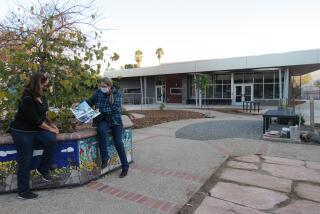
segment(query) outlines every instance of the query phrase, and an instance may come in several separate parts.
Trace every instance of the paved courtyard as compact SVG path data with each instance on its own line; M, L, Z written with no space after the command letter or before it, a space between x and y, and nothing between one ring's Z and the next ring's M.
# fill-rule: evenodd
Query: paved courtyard
M291 211L293 206L306 208L298 213L315 213L305 207L318 206L316 198L320 198L318 190L319 169L315 169L320 161L320 147L313 145L289 144L270 142L236 136L217 139L201 140L184 139L176 137L176 132L180 129L189 125L206 123L216 121L244 121L261 122L261 116L253 116L233 115L210 111L215 118L194 119L179 121L175 121L133 131L134 149L134 162L131 166L128 176L123 179L118 179L119 170L105 176L84 186L79 187L39 191L40 199L32 201L24 201L16 199L16 194L0 194L0 214L23 213L27 214L54 213L60 214L69 213L86 214L99 213L118 214L165 213L172 214L178 212L215 172L220 172L221 166L226 167L222 169L221 179L213 188L210 195L203 203L212 204L213 199L216 208L238 206L242 209L260 213L267 212L296 213ZM238 156L245 156L259 154L253 158L256 162L234 158ZM270 163L276 161L266 157L281 157L288 162L282 163ZM252 193L257 195L257 201L250 201ZM228 210L223 213L251 213ZM235 190L239 198L230 193L230 188ZM202 214L201 207L196 211ZM285 159L296 159L291 161ZM225 163L228 158L229 162Z
M221 214L225 213L254 214L270 213L285 214L303 213L310 214L317 214L320 210L320 162L303 161L295 159L290 159L259 155L244 156L234 157L227 162L225 167L222 171L216 184L210 191L208 195L197 209L194 214Z

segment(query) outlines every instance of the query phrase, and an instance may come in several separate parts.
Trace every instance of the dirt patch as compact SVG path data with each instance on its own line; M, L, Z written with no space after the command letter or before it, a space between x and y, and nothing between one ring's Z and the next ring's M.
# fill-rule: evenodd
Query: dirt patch
M243 112L243 110L238 108L202 108L202 110L208 110L215 111L223 113L234 114L239 114L249 116L254 116L258 115L258 112L256 111L252 111L252 113L248 112ZM261 112L261 109L260 110Z
M134 129L147 127L167 122L180 120L187 119L204 118L204 114L196 112L181 110L142 110L144 111L136 110L132 110L134 111L129 111L129 113L137 113L142 114L146 117L140 118L132 118L134 125L133 127Z

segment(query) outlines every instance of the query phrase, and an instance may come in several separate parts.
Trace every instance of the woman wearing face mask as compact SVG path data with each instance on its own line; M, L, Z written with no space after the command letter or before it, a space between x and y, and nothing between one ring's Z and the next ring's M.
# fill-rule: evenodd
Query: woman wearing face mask
M94 106L99 109L101 115L98 116L97 121L97 135L99 143L101 158L102 159L101 168L105 168L107 166L109 159L107 148L107 143L109 139L109 129L110 129L114 140L114 144L120 159L122 167L122 171L119 178L125 177L127 175L129 167L122 139L123 125L121 117L121 95L117 89L113 85L112 81L106 77L101 80L100 89L96 90L94 94L87 102L90 106Z
M37 168L37 172L42 176L43 180L47 181L51 181L52 177L50 176L49 169L56 146L57 141L56 136L59 132L57 127L47 119L46 114L48 107L47 101L44 95L44 91L48 86L49 78L44 74L39 72L32 75L29 83L25 88L14 120L10 126L10 134L11 134L18 153L18 169L17 173L18 189L18 197L22 199L34 199L38 197L38 195L30 191L29 183L30 175L30 171L34 146L37 144L41 145L43 149L43 153L40 164Z

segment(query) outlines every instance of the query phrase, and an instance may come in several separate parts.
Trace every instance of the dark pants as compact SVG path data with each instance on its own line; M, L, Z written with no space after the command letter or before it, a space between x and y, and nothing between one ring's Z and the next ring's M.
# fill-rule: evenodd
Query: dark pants
M55 134L48 131L42 130L44 131L27 132L20 130L11 129L11 134L15 145L17 149L18 157L18 171L17 175L18 185L18 192L25 192L30 191L29 183L30 177L30 172L33 154L34 146L39 144L43 150L43 154L39 166L37 167L39 172L45 173L49 173L49 166L51 162L54 152L56 148L57 142Z
M102 120L98 122L97 127L97 135L99 143L101 158L103 160L109 159L108 151L107 148L107 144L109 140L109 129L111 129L111 132L113 137L114 145L120 158L121 163L122 167L123 170L127 170L129 167L123 142L122 138L123 126L121 125L111 126L110 127L108 122L103 120Z

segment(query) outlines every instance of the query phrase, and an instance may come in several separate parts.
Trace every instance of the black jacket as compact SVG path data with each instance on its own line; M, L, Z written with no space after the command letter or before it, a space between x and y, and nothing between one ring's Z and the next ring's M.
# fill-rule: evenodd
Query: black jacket
M42 103L33 98L31 94L27 92L22 96L17 113L16 113L14 121L12 122L10 126L11 128L26 131L38 131L42 129L38 127L46 120L46 113L48 110L48 103L45 97L42 97Z

